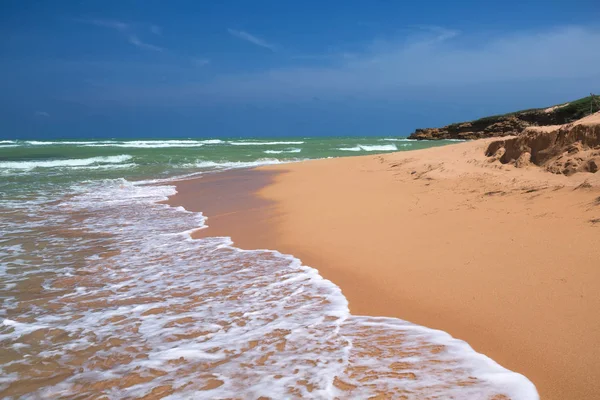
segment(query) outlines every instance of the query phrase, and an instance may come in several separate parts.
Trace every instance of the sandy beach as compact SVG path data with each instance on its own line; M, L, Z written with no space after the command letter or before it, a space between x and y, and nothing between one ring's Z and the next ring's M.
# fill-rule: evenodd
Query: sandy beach
M391 316L445 331L468 342L476 351L486 354L505 367L526 375L537 387L542 399L588 399L600 397L600 345L600 294L600 175L582 172L569 177L550 173L535 166L520 168L491 161L484 154L491 140L480 140L431 149L388 154L311 161L216 174L179 182L170 203L207 215L209 228L196 232L196 236L231 236L236 246L248 249L275 249L300 258L304 264L317 268L321 275L340 286L354 315Z

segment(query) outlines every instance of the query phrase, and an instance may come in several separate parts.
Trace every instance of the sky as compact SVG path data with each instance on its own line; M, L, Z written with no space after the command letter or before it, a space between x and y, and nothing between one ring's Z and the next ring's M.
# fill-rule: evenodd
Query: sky
M542 1L467 1L425 0L408 2L387 0L219 1L114 0L56 1L1 0L0 4L0 139L179 137L239 137L408 135L418 127L431 127L520 109L554 105L600 91L600 9L596 0Z

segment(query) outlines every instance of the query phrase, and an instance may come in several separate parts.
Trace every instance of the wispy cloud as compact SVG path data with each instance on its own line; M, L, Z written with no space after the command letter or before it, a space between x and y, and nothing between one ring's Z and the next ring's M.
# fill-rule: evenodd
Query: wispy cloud
M193 59L192 62L195 66L202 67L208 65L210 62L210 60L205 58L195 58L197 59Z
M43 111L37 111L33 114L37 117L48 117L51 115L47 112Z
M211 83L204 86L203 90L216 94L225 93L227 97L254 98L261 96L270 97L281 95L304 98L316 95L321 97L360 94L378 96L393 96L413 87L447 87L470 84L495 84L511 82L531 82L543 79L575 79L592 76L600 77L597 67L600 63L600 53L591 51L600 40L600 30L590 28L567 26L544 31L515 32L493 37L470 37L460 40L456 31L433 28L424 29L424 35L418 34L414 37L390 41L379 41L366 47L349 58L340 57L334 62L308 66L289 66L269 69L261 72L218 77ZM560 49L562 57L556 58L556 49Z
M260 47L266 48L274 52L277 50L277 46L263 39L244 31L240 31L231 29L228 29L228 31L231 35L235 37L253 44Z
M125 31L129 29L130 25L124 22L116 20L98 19L76 19L77 22L85 23L97 26L116 30L121 31Z
M150 28L150 30L153 34L161 36L162 34L162 28L160 26L156 25L151 25Z
M128 38L129 43L143 49L151 50L156 51L163 51L163 48L141 41L137 35L133 34L130 34Z
M342 56L321 60L316 58L309 63L298 60L298 64L267 68L261 71L220 74L198 83L196 71L183 71L179 77L180 83L112 87L101 93L96 89L91 96L118 101L132 101L162 102L165 97L185 103L197 101L255 102L260 101L302 101L318 97L323 100L356 98L391 100L419 96L429 93L443 94L450 97L468 97L471 90L484 90L491 97L495 91L513 91L516 97L537 87L543 82L565 86L574 80L589 81L590 88L600 85L600 52L591 51L600 41L600 29L586 27L566 26L545 30L515 32L493 35L458 35L434 29L411 32L410 37L374 41L354 50L351 57ZM557 48L561 53L561 57L556 57Z
M124 36L130 44L142 49L156 51L163 51L163 48L143 41L140 39L132 24L116 20L102 19L76 19L77 22L88 24L117 31L124 35ZM156 25L150 25L150 31L156 35L161 35L162 31L160 27Z
M433 25L416 25L412 27L433 35L429 37L429 41L436 42L440 42L448 40L454 38L459 35L459 31L457 30L447 28L439 26Z

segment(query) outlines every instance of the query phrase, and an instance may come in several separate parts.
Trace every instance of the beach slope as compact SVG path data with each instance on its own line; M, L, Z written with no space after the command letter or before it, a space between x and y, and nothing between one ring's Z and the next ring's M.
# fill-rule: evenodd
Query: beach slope
M209 227L196 235L228 235L242 248L268 248L295 255L342 288L354 315L392 316L451 333L508 368L526 375L537 387L543 399L600 398L600 345L600 245L600 174L579 173L569 177L547 172L536 166L517 168L484 155L493 138L424 150L381 155L321 160L274 166L181 182L171 203L206 212Z

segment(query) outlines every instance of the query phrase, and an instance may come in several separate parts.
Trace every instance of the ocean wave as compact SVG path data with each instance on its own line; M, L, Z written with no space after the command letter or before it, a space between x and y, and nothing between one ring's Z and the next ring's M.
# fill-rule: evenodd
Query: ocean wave
M0 140L0 144L6 144L15 143L15 141L13 140Z
M253 145L257 146L264 145L281 145L304 144L304 141L277 141L267 142L247 141L229 141L228 143L232 145L238 146Z
M265 150L264 153L269 154L273 154L292 153L298 153L302 151L302 149L298 148L293 148L295 149L283 150Z
M225 142L219 139L196 140L186 139L184 140L134 140L130 141L126 140L113 140L91 141L25 141L24 144L35 146L71 145L87 147L112 147L135 148L156 148L179 147L200 147L205 145L220 144Z
M170 148L175 147L179 148L186 147L201 147L207 144L206 141L186 140L141 140L137 141L130 141L103 143L86 144L85 146L96 147L110 147L133 148Z
M37 168L47 168L76 167L87 166L95 164L115 164L122 163L131 159L132 155L118 155L116 156L110 156L94 157L82 159L63 159L57 160L13 161L0 162L0 169L30 170Z
M103 169L101 170L122 169L127 169L132 168L138 166L138 164L134 163L128 163L124 164L106 164L94 165L78 166L70 167L70 169L81 170L96 170Z
M381 141L391 141L398 142L398 141L402 142L406 141L411 142L417 141L415 139L401 138L382 138Z
M23 144L38 146L59 145L82 145L82 146L94 144L103 144L114 143L114 141L40 141L31 140L27 141L24 141Z
M345 151L356 151L354 152L363 151L393 151L398 150L396 145L392 144L388 144L390 145L357 145L353 147L339 148L336 150Z
M219 144L226 143L222 140L218 139L209 139L207 140L203 140L199 141L199 143L208 144Z
M198 168L225 169L244 168L248 168L255 167L263 165L270 165L279 164L292 161L301 161L299 160L287 160L283 161L278 159L272 158L265 158L252 161L224 161L220 162L212 161L198 161L193 165Z

